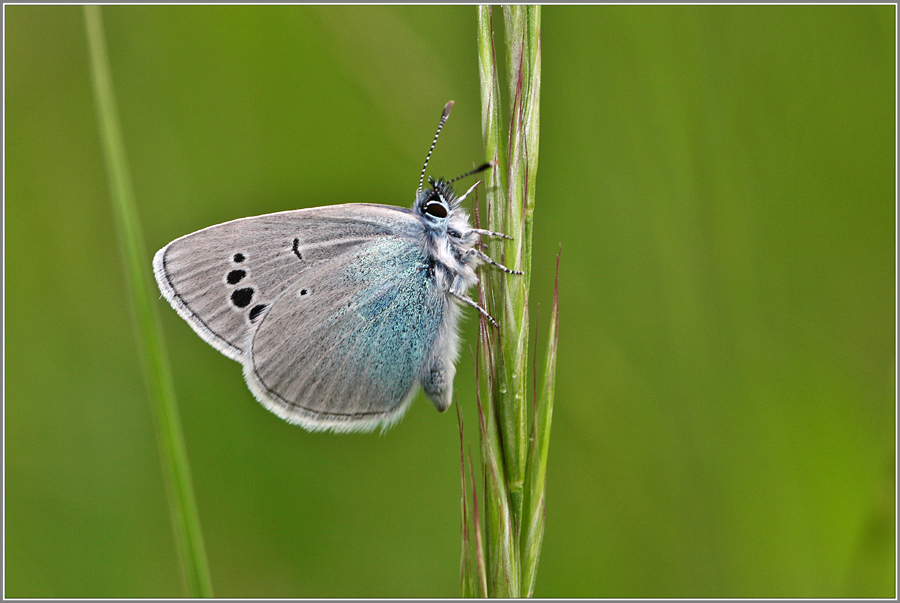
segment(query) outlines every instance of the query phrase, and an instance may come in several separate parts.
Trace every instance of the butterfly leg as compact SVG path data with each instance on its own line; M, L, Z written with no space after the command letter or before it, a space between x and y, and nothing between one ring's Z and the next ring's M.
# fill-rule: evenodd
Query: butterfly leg
M503 265L497 262L476 248L471 248L466 253L466 255L474 255L484 262L494 266L506 273L511 274L520 275L524 272L510 269Z
M510 240L514 239L510 236L502 233L481 229L470 229L469 233L472 232L478 234L482 236L489 236L498 237Z
M473 300L466 295L458 293L451 288L450 294L458 300L476 309L495 327L499 327L499 325L495 319L484 309Z

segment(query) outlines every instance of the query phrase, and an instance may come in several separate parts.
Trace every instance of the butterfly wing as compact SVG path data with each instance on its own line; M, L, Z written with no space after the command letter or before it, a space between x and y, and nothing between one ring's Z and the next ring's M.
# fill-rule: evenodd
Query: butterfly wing
M318 208L304 209L240 219L207 228L177 239L159 251L153 261L155 276L163 296L203 339L230 358L241 361L251 334L269 306L307 272L383 236L415 232L418 220L407 210L395 207L369 204L346 204Z
M416 391L416 385L440 332L447 299L434 283L434 267L416 239L402 236L383 236L346 251L302 274L265 312L253 334L244 359L244 373L251 390L268 409L288 421L312 430L365 431L379 426L386 427L399 420Z

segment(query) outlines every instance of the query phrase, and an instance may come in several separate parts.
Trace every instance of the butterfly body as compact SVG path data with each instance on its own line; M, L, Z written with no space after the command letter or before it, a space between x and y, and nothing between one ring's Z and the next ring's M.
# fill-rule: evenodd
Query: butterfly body
M459 344L457 329L463 302L486 314L466 293L478 280L475 270L484 260L499 266L476 248L481 236L499 234L472 228L460 202L449 182L429 180L429 188L419 189L412 210L393 206L359 203L296 210L230 221L181 237L158 251L153 260L154 274L164 297L201 337L225 355L243 364L245 380L257 399L277 416L311 430L360 431L389 427L401 418L420 385L439 411L449 408Z

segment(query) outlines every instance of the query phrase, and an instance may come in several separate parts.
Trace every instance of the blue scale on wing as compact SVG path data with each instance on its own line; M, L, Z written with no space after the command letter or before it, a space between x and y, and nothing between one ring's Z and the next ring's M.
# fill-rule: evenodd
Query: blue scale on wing
M373 244L360 253L358 259L348 264L344 270L344 278L366 284L346 311L355 313L355 318L342 322L340 329L346 329L340 350L353 362L362 364L350 372L365 374L371 384L372 395L394 404L401 402L417 379L426 355L432 346L439 329L443 302L429 276L428 259L418 247L403 239L389 238Z
M286 293L262 319L254 340L249 380L269 398L296 411L321 418L362 417L384 415L401 403L414 386L439 331L445 300L436 287L429 269L429 259L414 240L401 237L383 237L331 263L324 263Z

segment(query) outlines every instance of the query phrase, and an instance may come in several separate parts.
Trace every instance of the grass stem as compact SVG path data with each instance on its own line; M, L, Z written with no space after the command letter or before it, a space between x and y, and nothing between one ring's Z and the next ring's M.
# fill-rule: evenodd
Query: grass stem
M543 531L545 479L555 373L557 305L554 300L542 391L536 404L529 404L529 292L531 280L532 238L539 137L540 60L540 6L509 6L502 8L509 106L504 111L494 34L494 10L488 6L478 6L477 36L482 106L482 122L486 159L497 165L486 177L486 213L489 229L507 234L513 238L489 241L489 255L510 268L524 272L521 276L505 275L498 271L482 270L480 274L479 302L501 323L498 329L480 318L478 369L484 380L478 393L484 494L482 500L484 535L481 552L477 541L467 543L476 548L475 555L483 553L487 579L487 597L532 596ZM463 583L474 583L473 577L463 577Z
M163 472L165 478L176 543L189 597L213 597L208 567L172 380L157 310L153 303L155 287L149 285L150 261L146 253L125 154L123 139L119 123L99 6L84 6L84 13L89 52L93 90L117 233L122 254L144 372L149 390Z

